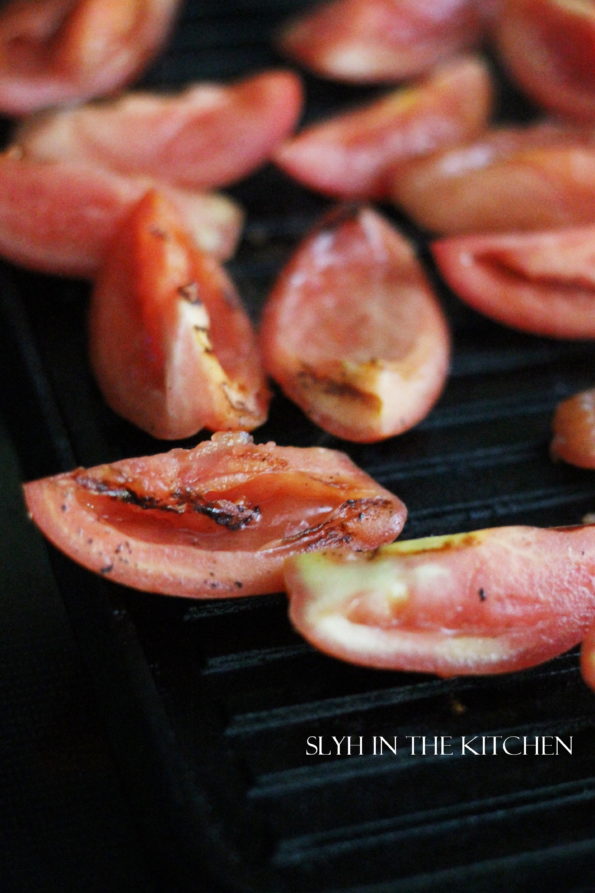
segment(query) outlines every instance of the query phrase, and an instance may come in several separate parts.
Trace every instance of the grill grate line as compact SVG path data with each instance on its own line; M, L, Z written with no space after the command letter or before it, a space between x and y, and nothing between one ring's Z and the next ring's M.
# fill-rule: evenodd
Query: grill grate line
M305 835L288 839L282 842L275 854L274 859L277 865L284 866L307 859L311 860L331 857L345 850L363 849L370 845L397 843L406 847L409 838L429 837L451 833L457 828L461 833L465 826L474 825L481 817L491 822L502 820L510 821L514 817L524 814L541 813L548 808L558 808L571 804L589 804L595 802L595 778L575 782L563 782L552 787L544 787L531 791L520 791L510 795L497 796L485 801L470 801L450 807L444 807L429 813L410 814L398 820L391 819L365 823L320 834Z
M446 693L458 693L484 686L506 688L517 684L519 673L514 676L504 674L498 677L459 677L455 679L433 678L429 681L422 681L386 689L367 691L360 694L314 701L235 715L226 729L226 736L234 737L272 730L276 727L294 725L323 718L331 718L358 711L364 712L385 706L391 706L434 697ZM556 658L548 664L525 671L525 678L549 678L556 674L576 671L576 655L570 653Z

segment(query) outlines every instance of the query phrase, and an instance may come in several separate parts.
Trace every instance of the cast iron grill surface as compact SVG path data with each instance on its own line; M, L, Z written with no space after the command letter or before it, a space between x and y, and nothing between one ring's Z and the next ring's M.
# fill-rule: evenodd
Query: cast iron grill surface
M453 889L591 889L595 858L594 700L579 678L576 650L531 671L501 677L445 680L411 674L384 673L342 664L314 651L289 627L284 595L202 602L142 595L89 575L49 548L54 574L96 686L97 696L126 789L165 890L361 893ZM342 443L314 426L278 392L258 441L339 447L406 502L411 512L404 536L419 536L507 524L577 524L595 505L595 477L549 459L550 420L556 401L593 383L592 345L525 336L496 325L465 308L440 282L431 264L424 235L389 208L382 209L414 239L442 298L453 328L453 369L445 394L429 417L413 431L377 445ZM132 428L106 409L89 374L85 341L86 285L7 268L2 269L3 365L10 378L2 399L27 478L169 448ZM294 0L188 1L168 48L143 81L149 87L174 87L199 78L225 80L281 62L269 39L275 24L304 5ZM268 166L232 190L249 214L244 239L229 268L256 320L276 273L298 240L329 203L288 181L281 173ZM456 751L463 736L486 740L496 735L572 737L573 752L552 756L462 755ZM371 95L376 91L338 86L305 75L308 121ZM371 754L372 737L451 736L453 755ZM364 741L364 754L308 756L307 738L331 742L333 737ZM501 116L525 117L532 112L499 75L502 86Z

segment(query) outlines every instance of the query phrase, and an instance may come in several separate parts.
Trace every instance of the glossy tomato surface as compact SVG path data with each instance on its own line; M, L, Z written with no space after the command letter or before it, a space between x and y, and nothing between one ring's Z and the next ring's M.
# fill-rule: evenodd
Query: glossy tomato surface
M149 592L181 596L213 598L273 592L282 589L282 565L286 556L319 548L346 550L371 548L396 538L404 523L406 511L401 501L356 467L346 455L329 449L280 447L272 443L256 445L246 433L220 434L190 450L176 449L160 455L126 460L42 479L25 485L26 504L35 523L58 548L87 568L117 582Z
M302 108L302 88L298 76L289 71L275 70L262 72L229 85L210 83L192 84L176 95L141 92L126 95L112 100L54 110L27 119L15 135L15 139L29 157L42 161L64 161L87 162L124 174L146 175L178 185L196 188L219 187L240 179L266 161L274 147L294 130Z
M551 451L553 457L583 468L595 469L595 388L591 388L574 395L559 403L556 408L553 420L553 439L551 445Z
M531 333L561 338L595 338L595 225L585 227L530 233L524 233L454 236L433 242L433 252L441 273L457 295L477 310L502 323Z
M275 160L287 173L311 188L339 198L380 199L387 195L387 174L399 163L478 136L485 126L491 109L491 84L487 66L477 57L463 57L446 64L417 84L396 90L362 107L316 123L283 144L275 154Z
M13 262L37 271L72 276L92 277L97 271L109 242L119 224L130 210L156 182L148 178L127 177L86 164L63 162L43 162L30 159L16 147L0 154L0 254ZM235 249L243 219L242 211L232 200L218 193L184 190L159 183L159 188L176 204L193 236L202 248L220 258L228 258Z
M429 230L445 234L498 231L535 230L592 223L595 194L595 130L590 127L578 127L548 122L542 122L524 127L500 127L489 130L477 140L401 166L396 170L393 185L393 197L398 205L420 225Z
M595 4L590 0L506 0L496 27L497 45L502 60L513 78L530 97L548 111L571 119L595 122Z
M301 243L281 273L265 305L261 329L261 344L266 368L290 398L323 429L347 440L370 442L384 439L410 428L427 415L443 388L449 364L449 336L446 320L409 242L374 209L350 207L336 209Z
M395 82L418 76L445 59L478 42L499 4L498 0L435 0L431 3L420 3L415 0L332 0L319 4L290 22L278 33L278 45L285 54L318 74L332 79L357 83Z
M266 421L269 395L252 325L234 285L219 263L196 246L171 202L153 190L143 198L115 233L94 283L89 324L91 362L100 387L109 405L118 413L157 438L174 439L189 437L205 427L211 430L252 429Z
M554 529L514 526L399 542L379 549L372 555L339 557L322 554L303 556L287 562L286 577L292 623L314 646L341 659L371 667L433 673L444 676L502 673L523 669L550 659L579 643L595 618L595 525Z
M129 83L143 70L166 40L179 6L179 0L102 0L14 0L6 4L0 16L0 109L4 114L23 115L48 106L107 94Z

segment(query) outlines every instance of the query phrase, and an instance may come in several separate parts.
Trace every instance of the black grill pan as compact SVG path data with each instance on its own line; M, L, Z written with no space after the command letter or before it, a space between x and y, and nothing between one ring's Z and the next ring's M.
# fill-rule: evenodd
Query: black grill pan
M130 806L150 857L157 890L270 893L410 893L442 889L471 890L593 889L595 860L595 701L580 679L575 651L528 672L491 678L443 680L411 674L385 673L344 665L315 652L290 629L283 595L199 602L139 594L88 574L48 547L53 574L93 681L95 695ZM417 536L506 524L573 525L595 508L595 477L549 459L550 419L557 401L594 381L592 345L531 337L497 326L463 306L440 282L430 264L425 237L389 208L383 209L414 238L444 301L454 332L453 371L443 398L425 422L401 437L376 445L349 445L321 432L277 392L269 421L255 436L288 444L336 446L404 499L411 512L404 535ZM89 373L85 341L86 285L5 267L1 269L3 406L26 479L166 448L113 415L103 404ZM146 77L145 86L174 87L193 79L225 80L282 62L271 49L270 34L278 22L305 5L295 0L198 0L186 3L170 45ZM328 204L267 167L231 191L249 211L245 238L229 268L256 319L276 273L300 237ZM456 744L463 736L572 736L573 752L551 756L461 755L308 756L306 739L334 737L450 736ZM307 75L308 121L371 95L374 91L329 84ZM501 75L501 117L524 118L532 112Z

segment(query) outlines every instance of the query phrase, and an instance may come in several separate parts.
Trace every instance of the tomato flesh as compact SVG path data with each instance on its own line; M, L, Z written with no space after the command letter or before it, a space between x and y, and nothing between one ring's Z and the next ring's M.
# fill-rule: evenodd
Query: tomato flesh
M215 259L202 252L191 239L173 205L153 190L140 201L118 230L95 281L90 310L90 347L92 364L99 385L107 401L115 411L154 436L171 440L191 436L204 427L211 430L252 429L266 421L269 395L252 325L232 281Z
M301 110L302 92L300 79L290 71L267 71L227 86L210 83L192 85L176 96L145 93L132 94L108 101L55 110L26 120L16 133L15 139L29 157L41 161L63 161L88 162L122 174L146 175L178 185L201 189L227 185L247 175L266 160L274 147L293 131Z
M386 176L398 163L477 136L485 126L491 105L491 85L486 65L477 58L466 57L442 66L438 71L412 87L399 89L366 106L314 124L283 144L274 155L275 161L289 174L307 186L329 195L342 198L381 199L387 194Z
M446 321L409 243L379 215L369 208L340 208L327 217L301 244L281 274L265 306L261 329L261 344L266 368L287 394L320 426L341 438L368 443L400 433L415 424L428 413L444 385L449 361L449 336Z
M278 35L277 42L282 52L319 75L337 80L359 83L395 82L418 76L461 50L476 44L498 5L498 0L442 0L421 4L416 0L330 0L288 22Z
M545 109L571 119L595 122L595 5L589 0L515 0L507 0L505 11L497 23L496 34L499 53L510 74L527 94Z
M0 154L0 253L9 260L40 272L90 278L95 275L111 238L119 225L130 210L156 182L146 178L126 177L85 164L63 162L42 162L29 159L16 147ZM159 188L176 206L183 215L186 224L201 248L221 259L229 257L234 252L244 216L236 203L221 194L177 189L166 184L158 184Z
M554 435L551 446L552 456L582 468L595 469L595 387L574 395L558 404L554 413L553 426Z
M434 232L449 234L548 229L591 224L593 220L593 204L595 197L595 132L592 128L567 126L545 122L524 128L502 128L490 131L476 141L398 166L394 176L392 194L395 202L421 226Z
M13 0L0 12L0 108L5 115L22 115L54 105L106 94L124 86L141 72L164 42L170 30L179 5L179 0L147 0L141 4L136 0Z
M477 310L504 324L535 334L561 338L595 338L595 226L531 233L498 234L454 236L434 242L432 249L439 269L456 294Z
M407 511L401 501L354 465L345 454L322 448L296 448L256 443L244 432L219 434L191 450L176 449L156 456L131 459L45 478L25 485L25 497L32 519L52 543L80 564L117 582L149 592L190 597L221 597L281 591L283 581L282 564L287 556L320 548L342 551L373 548L394 539L402 528Z
M544 529L525 527L507 527L394 543L366 556L305 555L287 560L286 584L290 599L290 617L296 628L317 648L350 662L378 668L433 673L444 676L510 672L527 668L556 656L580 642L595 617L595 525L574 528Z

